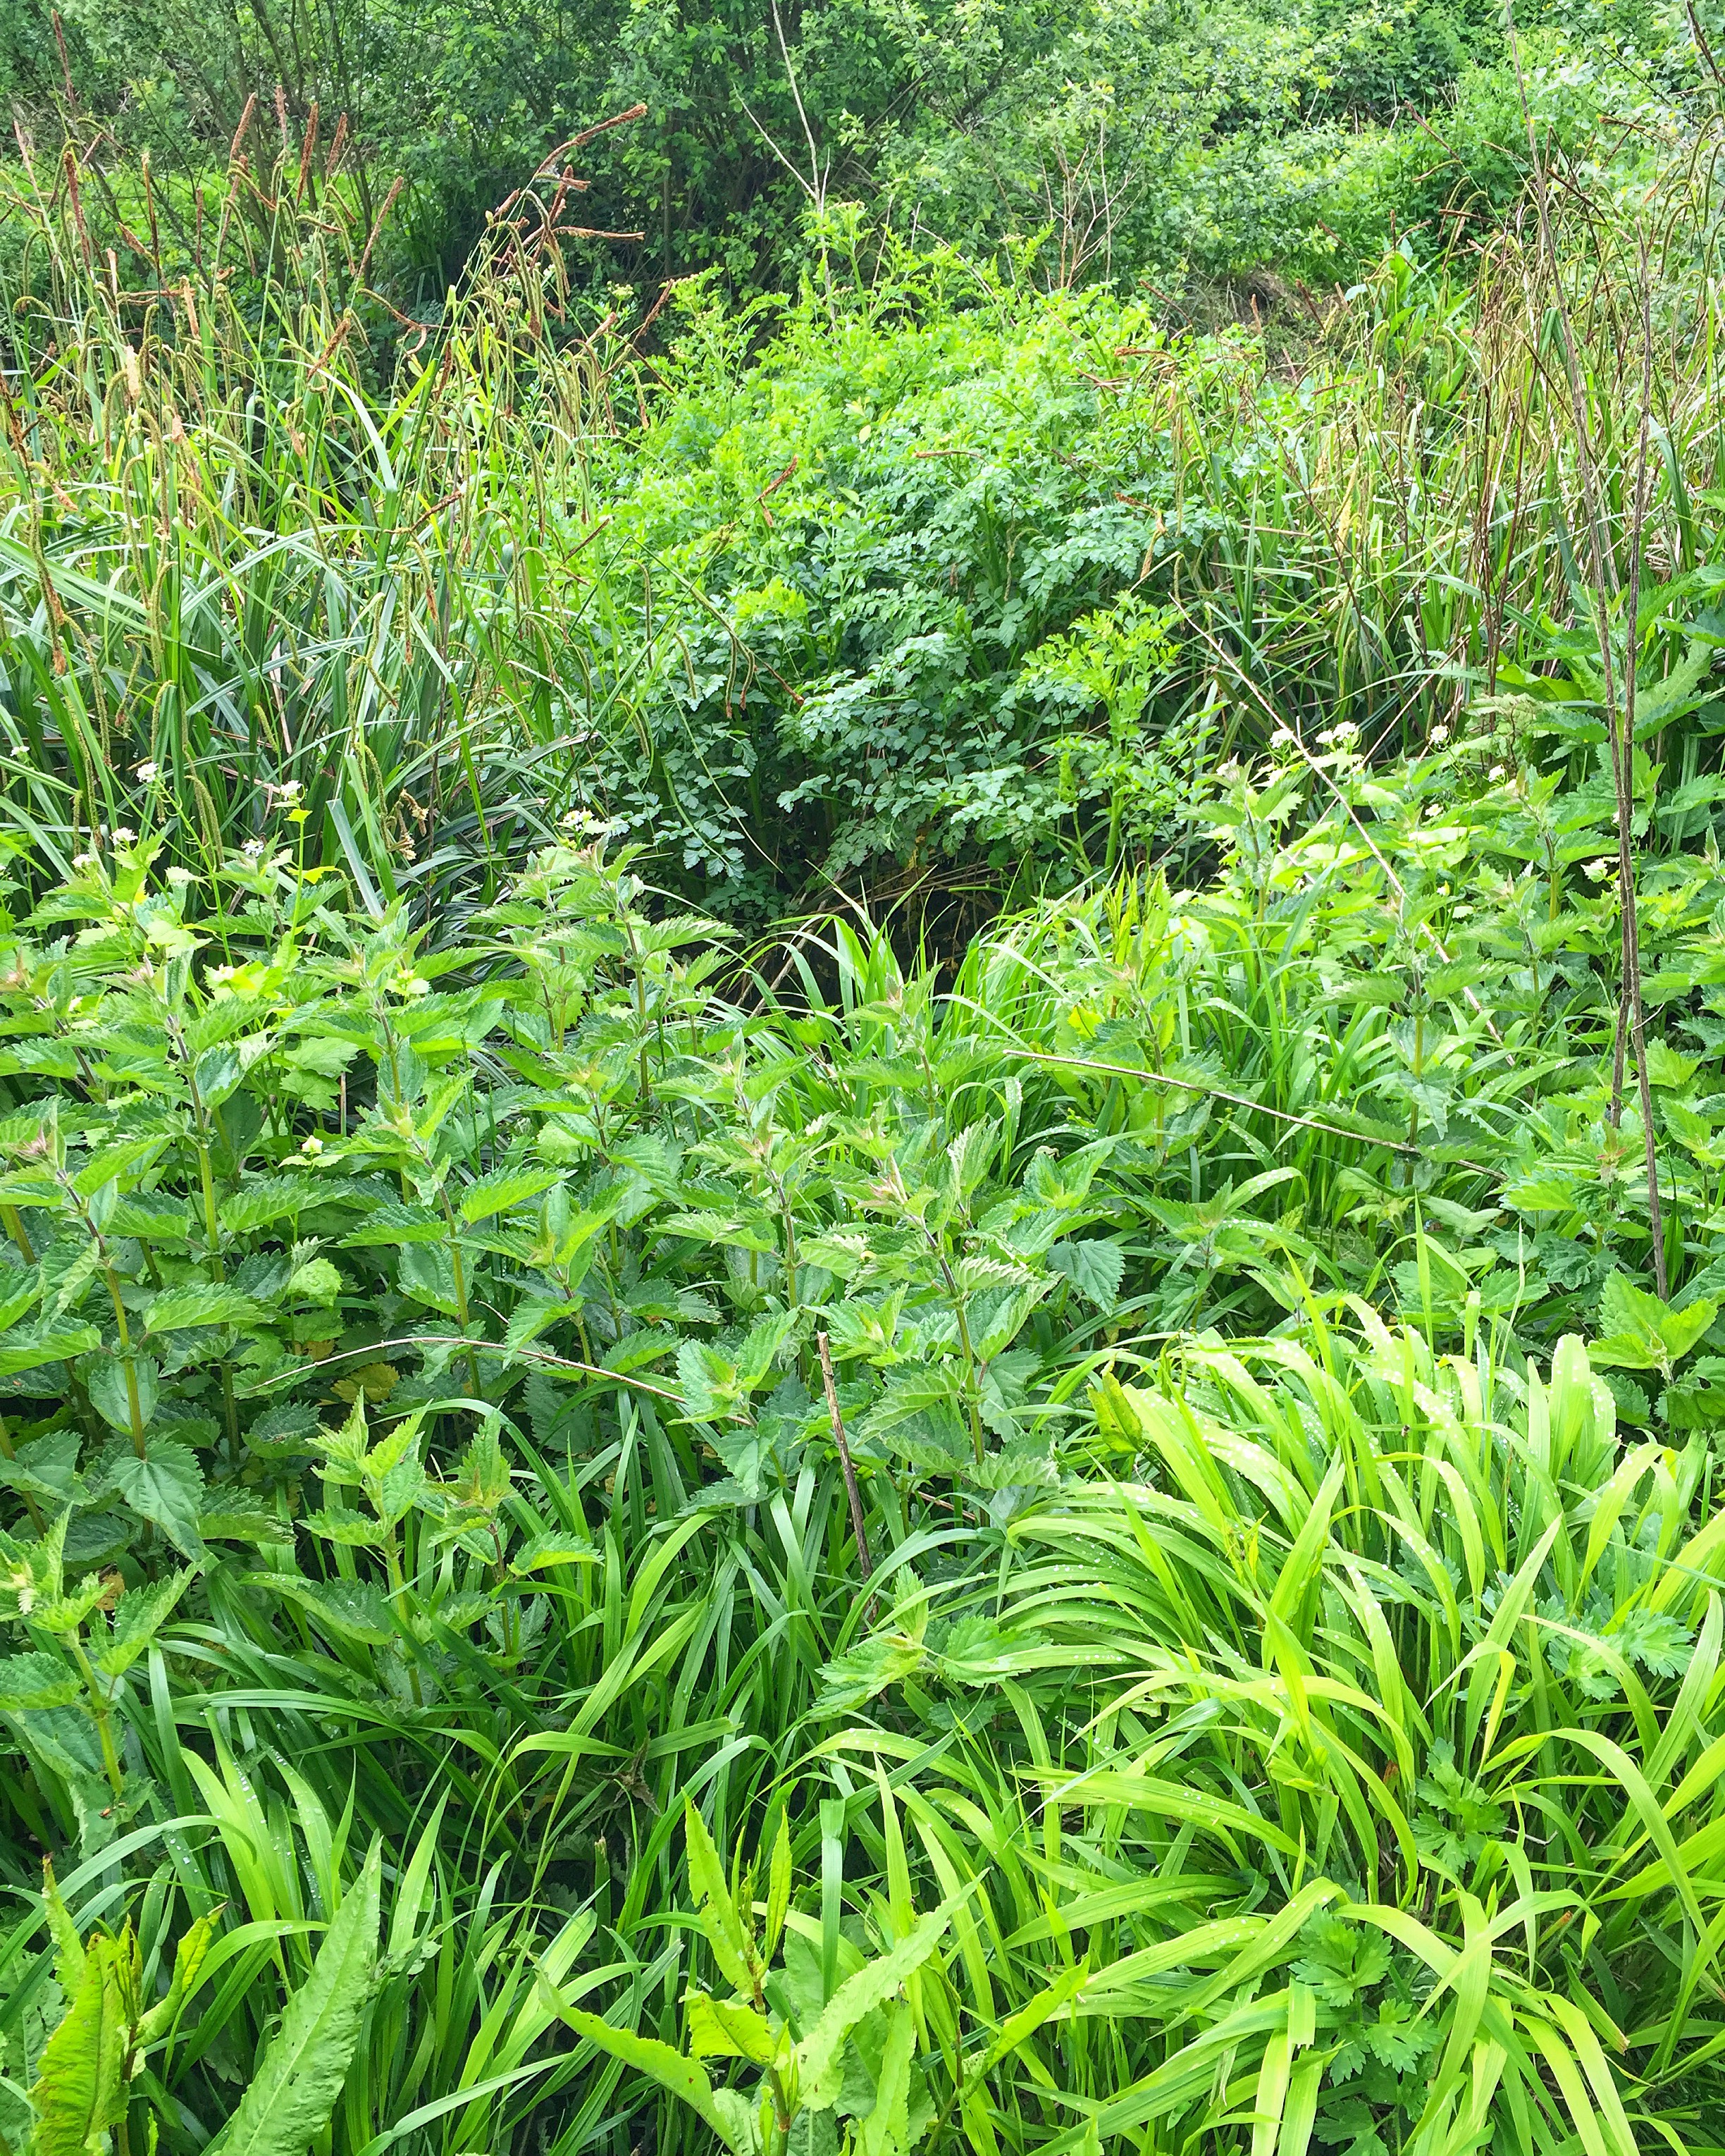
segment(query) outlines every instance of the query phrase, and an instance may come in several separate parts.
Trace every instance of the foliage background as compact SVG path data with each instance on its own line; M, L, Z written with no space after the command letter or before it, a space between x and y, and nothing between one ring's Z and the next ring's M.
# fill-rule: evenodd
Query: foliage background
M1521 26L1438 11L573 13L91 5L10 16L0 494L0 2135L48 2155L730 2149L737 2156L1091 2155L1716 2156L1722 2143L1724 1168L1717 88L1709 20L1685 9L1556 9Z

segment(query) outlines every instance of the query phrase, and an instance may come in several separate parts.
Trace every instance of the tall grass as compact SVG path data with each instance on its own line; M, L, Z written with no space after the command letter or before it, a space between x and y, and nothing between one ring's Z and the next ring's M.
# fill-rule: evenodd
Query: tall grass
M558 226L569 218L567 167L547 174L500 218L459 293L429 325L391 318L366 289L370 234L311 145L251 155L262 129L243 126L196 259L177 279L166 270L154 223L125 264L91 240L74 150L8 206L25 230L20 289L11 295L5 458L10 490L0 535L8 654L3 711L18 827L59 868L95 833L166 822L187 862L206 869L244 844L296 837L311 858L354 866L386 900L402 887L441 907L454 886L486 889L490 862L553 824L571 752L565 668L593 590L585 437L614 424L605 384L615 356L609 334L552 336L570 301Z

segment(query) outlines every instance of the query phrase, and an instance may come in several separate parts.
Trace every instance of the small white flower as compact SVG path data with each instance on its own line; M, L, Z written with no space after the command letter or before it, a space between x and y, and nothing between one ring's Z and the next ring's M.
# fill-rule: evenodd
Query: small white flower
M130 827L122 825L115 827L111 835L114 844L128 844L134 841L136 834Z
M304 1140L300 1149L303 1153L310 1157L315 1157L321 1153L323 1147L323 1142L321 1137L313 1135Z
M71 865L74 870L84 870L95 865L97 858L94 852L82 852L73 856Z
M141 783L146 785L153 784L160 776L160 766L153 761L146 761L136 767L134 777Z
M166 873L167 882L182 890L196 880L192 872L182 866L177 865L168 868Z
M236 970L232 965L225 965L213 969L209 978L213 983L219 984L234 978Z
M1584 874L1594 882L1602 881L1610 871L1612 865L1609 860L1602 857L1584 865Z
M1500 763L1491 767L1489 774L1489 778L1491 783L1502 782L1506 774L1505 767Z
M254 839L244 841L241 851L249 860L255 861L260 858L264 850L263 840Z
M295 780L289 780L268 788L280 802L291 803L298 799L303 792L302 783Z
M1447 742L1450 735L1450 729L1447 725L1440 723L1432 728L1429 736L1429 745L1434 748L1439 748Z
M1293 745L1296 740L1293 732L1285 725L1274 730L1270 740L1270 747L1274 748Z

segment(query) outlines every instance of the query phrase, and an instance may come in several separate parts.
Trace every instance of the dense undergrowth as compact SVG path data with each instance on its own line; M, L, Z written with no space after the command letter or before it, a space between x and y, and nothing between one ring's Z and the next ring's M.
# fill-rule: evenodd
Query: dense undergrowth
M1470 254L1404 244L1290 338L1184 334L1145 304L825 218L803 291L739 317L685 287L653 323L587 311L558 234L574 190L554 172L495 226L435 325L396 321L367 280L368 221L317 157L239 142L199 259L128 286L90 235L77 160L39 173L7 326L0 588L7 911L0 940L0 2136L45 2151L557 2152L1238 2151L1256 2156L1708 2156L1723 2148L1725 1266L1719 418L1712 124L1661 102L1589 162L1532 85L1529 159Z

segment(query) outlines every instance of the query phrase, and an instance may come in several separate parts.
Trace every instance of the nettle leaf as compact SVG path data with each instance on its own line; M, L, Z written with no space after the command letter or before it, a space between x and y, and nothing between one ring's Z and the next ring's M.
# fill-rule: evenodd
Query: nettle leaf
M0 1481L57 1507L80 1502L84 1489L76 1471L81 1440L76 1429L49 1430L19 1446L11 1460L0 1459Z
M146 1331L151 1334L214 1326L255 1324L263 1321L267 1314L254 1299L224 1284L209 1283L171 1289L154 1297L145 1311Z
M188 1241L193 1230L190 1209L183 1201L162 1193L135 1193L121 1198L108 1219L107 1232L113 1235L130 1236L147 1243L177 1243Z
M239 1088L247 1068L267 1046L267 1040L259 1035L233 1044L223 1044L210 1049L198 1057L193 1071L194 1083L206 1109L213 1109L223 1102Z
M219 1224L228 1234L236 1235L254 1232L282 1219L291 1217L319 1200L321 1194L309 1178L300 1177L262 1178L223 1201L218 1211Z
M398 1265L398 1281L402 1295L453 1317L459 1315L453 1259L446 1243L434 1245L410 1245L402 1249Z
M327 1259L314 1258L296 1267L290 1278L285 1293L295 1299L318 1305L333 1305L341 1293L343 1281L337 1269Z
M515 1574L527 1575L566 1563L595 1565L603 1561L591 1543L572 1532L547 1530L528 1538L511 1555L509 1569Z
M83 1688L75 1673L57 1656L42 1652L28 1652L0 1659L0 1711L29 1712L70 1704L80 1698Z
M105 1481L137 1515L157 1526L175 1546L188 1555L202 1558L204 1551L198 1522L204 1482L195 1455L186 1446L169 1439L153 1440L143 1459L123 1446L113 1448L105 1462Z
M92 1154L82 1169L71 1178L72 1186L80 1197L88 1198L110 1183L136 1178L161 1153L167 1141L162 1135L105 1146Z
M248 1444L262 1451L299 1454L310 1452L313 1446L307 1441L316 1437L321 1427L316 1408L304 1403L284 1403L268 1408L258 1416L247 1434Z
M745 1218L732 1213L714 1211L677 1214L654 1224L660 1233L698 1241L713 1243L764 1255L775 1255L778 1246L777 1231L769 1217L763 1214Z
M440 1216L424 1206L387 1203L376 1207L361 1224L341 1238L342 1248L386 1247L443 1242L446 1237L446 1226Z
M92 1324L54 1327L37 1332L10 1335L0 1344L0 1377L11 1376L59 1362L71 1361L100 1348L100 1334Z
M35 1306L39 1297L39 1283L33 1276L26 1276L21 1281L14 1276L0 1293L0 1333L8 1330Z
M517 1167L495 1170L476 1181L464 1192L459 1209L464 1219L470 1224L491 1218L544 1193L560 1179L555 1169Z
M735 1416L747 1394L736 1366L704 1341L686 1340L677 1351L679 1383L689 1415L698 1421L716 1422Z
M313 1619L339 1636L368 1646L386 1645L396 1637L396 1630L382 1592L368 1582L341 1578L318 1581L289 1573L262 1573L247 1575L245 1583L299 1604Z
M1718 1313L1718 1303L1703 1296L1676 1311L1619 1273L1613 1273L1605 1282L1599 1303L1602 1337L1589 1347L1590 1360L1596 1365L1612 1368L1660 1369L1666 1373L1698 1343Z
M213 1540L239 1542L258 1546L292 1542L294 1532L293 1524L257 1507L225 1503L200 1510L198 1521L198 1532L206 1543Z
M194 1577L188 1568L142 1588L122 1594L116 1607L110 1639L93 1657L97 1668L110 1678L120 1676L153 1641Z
M1049 1250L1046 1259L1051 1269L1066 1277L1091 1305L1102 1312L1111 1312L1117 1305L1124 1270L1124 1252L1118 1244L1105 1240L1058 1242Z
M147 1430L159 1399L160 1367L153 1357L135 1354L126 1358L104 1352L93 1359L82 1373L91 1403L114 1430L131 1434L133 1429L132 1395L135 1389L141 1426Z
M347 1548L381 1547L386 1539L386 1530L380 1522L367 1514L346 1507L328 1506L305 1514L300 1523L309 1532L323 1539Z

